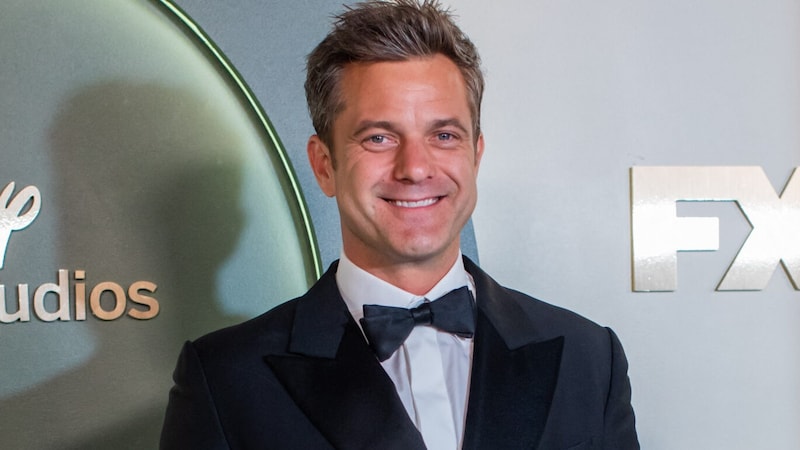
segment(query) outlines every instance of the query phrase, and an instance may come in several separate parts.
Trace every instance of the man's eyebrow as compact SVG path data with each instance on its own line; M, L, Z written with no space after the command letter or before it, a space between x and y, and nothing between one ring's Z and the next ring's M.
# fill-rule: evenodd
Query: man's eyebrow
M381 129L393 132L398 132L398 127L390 121L386 121L380 120L376 121L366 120L359 123L358 124L353 134L355 137L370 129ZM458 129L465 134L469 134L469 130L458 118L434 119L430 124L429 129L434 130L451 126Z
M436 129L451 126L458 128L462 133L469 134L469 130L461 122L461 121L455 118L450 118L446 119L441 119L433 121L431 125L431 129Z
M353 135L355 136L359 135L369 129L377 128L378 129L382 129L390 131L396 131L396 127L392 123L388 121L371 121L367 120L359 123Z

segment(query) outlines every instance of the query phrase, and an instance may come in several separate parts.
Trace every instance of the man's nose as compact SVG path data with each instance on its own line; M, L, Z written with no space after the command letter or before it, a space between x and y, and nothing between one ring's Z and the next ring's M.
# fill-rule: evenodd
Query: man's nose
M420 182L432 176L435 169L434 160L434 156L431 149L423 142L413 141L406 141L401 144L396 153L394 172L394 176L398 180L415 183Z

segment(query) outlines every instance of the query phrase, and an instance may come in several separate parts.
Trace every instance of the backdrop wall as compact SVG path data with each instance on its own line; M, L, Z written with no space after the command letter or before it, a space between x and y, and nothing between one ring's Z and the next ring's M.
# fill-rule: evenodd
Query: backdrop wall
M734 202L680 204L680 215L719 217L719 251L678 253L678 290L658 293L632 292L629 168L636 166L761 166L779 194L800 161L800 6L794 1L728 2L720 0L644 2L625 0L515 1L452 0L448 2L481 51L488 79L482 119L487 145L479 179L480 199L473 217L480 264L500 281L613 327L624 341L630 362L635 404L643 449L715 449L800 448L800 356L796 351L800 296L780 267L763 291L719 292L714 290L751 229ZM202 22L254 85L293 157L312 209L323 248L328 259L338 251L335 213L321 198L305 165L303 150L310 126L302 108L302 58L327 31L326 17L339 9L338 1L320 2L312 15L301 8L284 11L276 1L265 7L238 2L216 7L210 1L186 0L179 2ZM259 86L275 79L269 55L278 48L299 74L281 93ZM281 103L292 103L292 115L278 112Z
M305 141L312 131L302 92L304 57L329 29L328 16L342 7L336 0L177 0L178 5L210 36L248 85L270 119L280 142L271 142L230 78L172 17L163 27L143 26L140 17L166 17L153 1L121 2L5 2L0 8L1 91L0 190L10 181L39 187L42 201L39 217L26 229L12 233L0 275L8 306L17 298L17 285L58 284L58 269L67 269L73 320L0 323L0 433L17 448L149 448L155 443L172 365L181 341L255 314L305 289L310 256L285 195L286 180L274 155L275 145L285 148L311 213L323 266L338 256L340 245L336 205L320 193L305 161ZM451 0L460 23L480 48L488 78L482 121L487 144L479 181L480 197L473 224L464 234L465 251L501 282L577 312L618 331L628 354L640 439L645 449L705 449L800 448L800 356L796 351L800 295L780 267L763 290L720 292L714 290L751 229L734 202L680 202L679 215L719 217L719 251L678 253L677 289L670 292L632 292L630 168L641 166L761 166L778 194L800 160L800 4L787 0L725 2L720 0L641 2L627 0L505 1ZM162 311L151 319L75 320L76 271L83 269L88 291L104 280L126 287L143 279L159 285L153 294ZM58 296L50 293L48 311L56 311Z
M633 293L631 289L631 248L629 168L636 166L761 166L779 194L800 158L800 4L786 0L731 2L714 0L645 2L622 0L590 1L505 1L500 5L470 0L454 2L463 24L482 50L489 79L483 115L487 146L479 186L482 195L474 219L482 266L506 283L613 327L620 335L628 355L640 436L644 449L711 449L800 448L800 358L795 346L800 338L800 296L780 267L762 292L715 292L716 287L751 228L733 202L681 204L679 215L719 217L720 250L678 254L678 287L674 292ZM789 241L776 245L791 249Z

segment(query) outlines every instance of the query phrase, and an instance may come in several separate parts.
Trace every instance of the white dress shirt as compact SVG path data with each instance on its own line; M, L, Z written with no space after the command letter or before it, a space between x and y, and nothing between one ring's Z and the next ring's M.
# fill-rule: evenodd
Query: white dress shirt
M461 447L463 436L473 345L473 340L437 330L430 326L417 326L399 349L381 364L393 382L406 411L421 433L428 448L432 450L455 450ZM448 273L424 296L414 295L378 278L358 267L342 254L336 275L339 290L351 314L360 327L360 320L363 316L363 305L370 304L408 308L416 307L426 299L433 301L452 290L466 285L475 296L474 282L465 269L460 255ZM449 414L441 414L442 408L447 409L449 403Z

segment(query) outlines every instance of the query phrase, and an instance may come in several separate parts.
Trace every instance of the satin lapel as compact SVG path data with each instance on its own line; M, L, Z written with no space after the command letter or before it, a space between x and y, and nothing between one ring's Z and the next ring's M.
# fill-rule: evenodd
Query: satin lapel
M514 350L507 349L503 341L483 314L479 314L476 333L465 436L463 449L536 449L546 423L556 384L563 342L563 338L556 338L548 341L533 343Z
M476 282L478 309L468 407L463 449L536 449L545 427L557 382L563 347L563 337L541 336L516 301L507 294L506 290L498 285L467 259L464 264Z
M409 418L391 381L368 346L359 329L349 314L335 284L335 266L333 266L297 305L288 354L265 355L265 360L296 404L335 448L425 449L421 436Z

